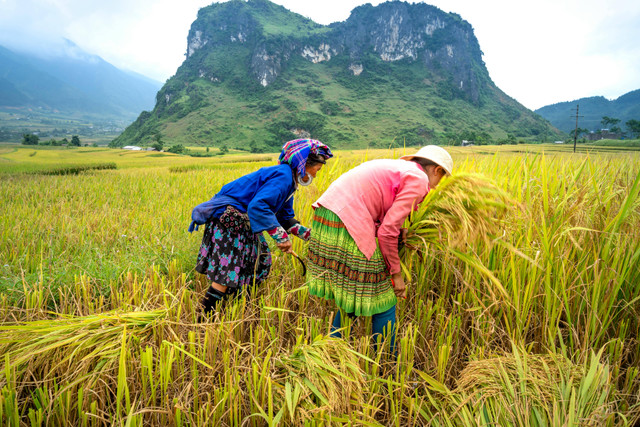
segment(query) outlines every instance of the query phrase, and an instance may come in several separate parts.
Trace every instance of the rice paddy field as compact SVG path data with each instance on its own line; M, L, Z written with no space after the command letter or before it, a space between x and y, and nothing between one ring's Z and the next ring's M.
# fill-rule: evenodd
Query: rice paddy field
M505 193L508 207L489 233L470 240L436 231L433 243L416 236L403 252L409 298L398 302L398 356L373 350L367 331L371 323L365 317L354 323L353 333L344 339L327 338L335 304L309 295L298 261L275 251L271 277L250 296L232 300L211 323L196 323L198 303L209 283L193 270L203 231L187 233L192 207L212 197L224 183L276 161L277 155L231 155L207 158L96 148L62 150L0 146L0 424L10 426L139 426L264 425L511 426L635 425L640 418L640 151L580 149L575 155L568 146L522 145L516 146L451 148L456 173L480 174ZM367 159L397 157L415 150L338 151L311 186L298 190L294 203L302 224L311 223L311 205L336 177ZM304 259L307 247L296 238L294 250Z

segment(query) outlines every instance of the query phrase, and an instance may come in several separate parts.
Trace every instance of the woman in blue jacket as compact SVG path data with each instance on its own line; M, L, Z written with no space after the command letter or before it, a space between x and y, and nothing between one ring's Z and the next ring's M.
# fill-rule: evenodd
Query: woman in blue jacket
M271 264L271 253L261 232L266 231L275 241L279 249L286 253L291 252L290 234L306 240L310 238L310 229L303 226L295 218L293 207L293 195L298 186L309 185L317 173L332 155L330 149L320 141L309 139L298 139L286 143L279 158L279 165L265 167L226 184L211 200L196 207L192 215L191 232L195 225L206 221L203 239L197 258L196 271L207 275L211 283L201 303L203 315L210 315L219 303L248 285L261 283L268 275Z

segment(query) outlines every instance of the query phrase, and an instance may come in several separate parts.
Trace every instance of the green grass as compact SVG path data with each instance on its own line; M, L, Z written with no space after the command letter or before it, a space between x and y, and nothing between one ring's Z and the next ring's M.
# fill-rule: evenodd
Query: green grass
M635 152L640 151L640 141L636 140L618 141L598 141L590 143L576 143L576 152L587 153L594 153L598 152L603 153L614 153ZM551 152L559 152L572 153L574 144L571 141L570 143L560 144L544 144L543 146L546 151Z
M303 34L320 34L328 31L328 28L314 22L309 19L296 14L286 14L275 12L277 13L255 14L263 29L263 33L267 36L287 36ZM281 8L281 6L273 5L269 5L269 8Z
M598 141L588 142L584 145L590 146L609 147L635 148L637 149L640 148L640 140L632 140L628 139L626 140L602 140Z

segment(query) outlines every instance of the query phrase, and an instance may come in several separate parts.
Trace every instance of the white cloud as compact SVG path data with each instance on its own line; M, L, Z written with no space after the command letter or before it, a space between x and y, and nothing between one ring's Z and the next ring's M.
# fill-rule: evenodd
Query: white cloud
M124 1L121 8L112 9L113 5L108 2L104 3L103 9L94 9L81 20L76 20L66 27L71 39L77 40L79 45L86 49L91 49L104 58L122 68L130 69L162 81L174 74L178 66L183 62L188 32L191 24L196 18L198 9L210 3L203 0L185 0L178 2L171 0L145 0L133 2Z

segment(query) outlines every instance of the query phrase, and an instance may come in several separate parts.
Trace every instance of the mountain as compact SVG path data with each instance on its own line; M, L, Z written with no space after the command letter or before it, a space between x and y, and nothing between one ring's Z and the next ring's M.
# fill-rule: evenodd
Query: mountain
M186 60L158 93L154 110L144 112L111 145L145 144L158 135L174 143L226 146L255 151L276 150L287 140L306 135L319 139L335 147L355 147L457 142L463 139L486 142L518 137L554 140L560 132L543 119L521 105L497 88L489 76L471 25L456 14L444 12L433 6L395 1L375 6L368 4L355 8L346 21L323 26L266 0L232 0L201 8L188 33Z
M79 114L133 120L140 112L153 106L155 95L162 84L132 73L120 70L97 56L86 53L70 41L65 39L63 49L47 55L13 51L0 46L0 107L16 107L33 108Z
M601 96L583 98L569 102L558 103L546 106L536 110L537 113L549 121L558 128L566 132L570 132L575 129L576 123L575 119L576 111L576 105L579 105L579 115L584 117L579 117L578 126L591 131L599 131L603 126L601 122L604 116L621 120L617 126L624 130L626 122L630 120L640 120L640 89L627 93L614 100L608 100Z

